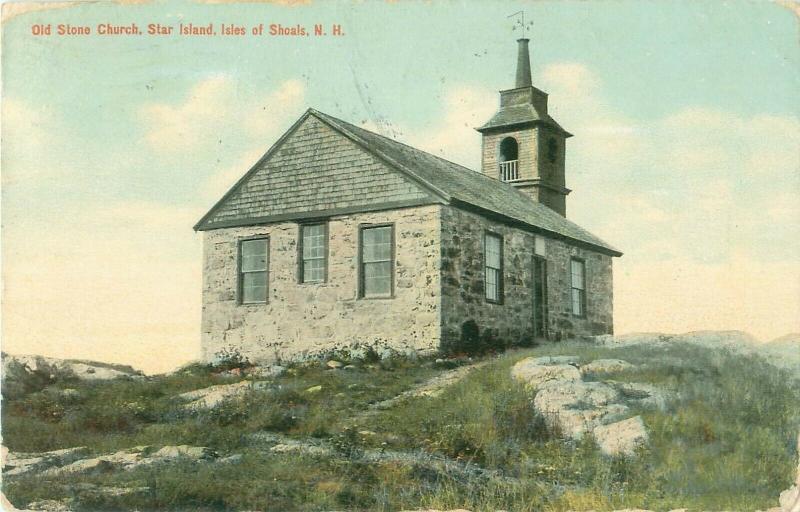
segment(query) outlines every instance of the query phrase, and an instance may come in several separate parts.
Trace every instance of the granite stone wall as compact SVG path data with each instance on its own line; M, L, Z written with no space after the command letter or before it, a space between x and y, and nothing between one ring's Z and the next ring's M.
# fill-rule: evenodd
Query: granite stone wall
M507 343L518 344L530 341L533 330L533 261L535 236L528 232L500 224L473 213L447 206L441 212L442 240L442 341L447 344L459 339L464 323L471 320L477 324L480 332ZM613 333L611 257L571 245L563 241L544 237L547 265L548 337L554 340L583 336ZM485 298L484 284L483 239L487 231L503 236L504 268L504 296L501 304L488 303ZM586 315L582 317L573 316L571 309L571 288L570 261L572 257L584 259L586 266Z
M204 359L211 360L221 349L234 348L253 360L267 362L280 358L297 358L352 345L389 345L400 351L430 352L439 348L441 334L440 238L442 231L438 205L427 206L333 217L329 219L328 281L316 284L298 282L298 246L299 226L295 221L258 226L217 229L204 232L202 347ZM395 223L395 290L393 298L367 299L358 297L358 237L360 224ZM239 239L258 235L269 236L269 284L267 304L242 305L237 302L237 253Z

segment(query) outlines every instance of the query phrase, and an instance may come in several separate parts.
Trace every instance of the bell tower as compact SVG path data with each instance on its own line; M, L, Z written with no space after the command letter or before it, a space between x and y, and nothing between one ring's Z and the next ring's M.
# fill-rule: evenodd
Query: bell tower
M565 185L565 141L572 135L562 128L548 113L548 94L532 86L528 39L523 37L518 42L516 81L514 88L500 91L500 108L488 122L476 130L482 134L482 173L513 185L535 200L566 217L566 197L570 191Z

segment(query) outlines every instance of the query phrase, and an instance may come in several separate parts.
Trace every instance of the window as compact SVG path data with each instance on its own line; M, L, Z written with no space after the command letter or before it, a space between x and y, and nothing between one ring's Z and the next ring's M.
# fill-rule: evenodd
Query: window
M585 264L582 260L576 259L571 259L571 291L572 313L576 316L585 316L586 297L585 284Z
M360 235L360 296L365 298L376 297L391 297L393 292L393 269L394 241L393 226L384 226L362 227Z
M299 274L301 283L314 283L325 282L327 275L327 224L316 224L300 225L301 234L300 241L300 265Z
M242 304L267 303L268 243L268 238L240 240L239 253L239 299Z
M559 146L558 142L555 137L550 137L547 142L547 157L549 162L553 164L557 162L559 150Z
M502 261L503 257L502 244L503 240L501 236L491 233L487 233L484 238L485 278L485 296L487 301L497 303L502 302L503 284L503 272Z
M534 239L534 249L535 255L543 257L547 256L546 255L546 242L544 238L540 236L536 235Z

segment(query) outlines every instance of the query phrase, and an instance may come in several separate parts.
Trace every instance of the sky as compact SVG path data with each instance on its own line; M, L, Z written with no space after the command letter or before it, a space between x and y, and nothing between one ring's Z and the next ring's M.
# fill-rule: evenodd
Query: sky
M523 9L530 20L533 84L550 94L550 114L574 136L567 144L568 217L626 253L614 262L615 329L617 333L735 329L749 331L763 342L800 329L800 14L796 4L747 1L664 1L324 2L233 3L225 1L102 2L3 5L2 45L2 350L126 363L149 372L166 371L199 356L202 236L191 227L309 106L477 169L480 164L480 135L472 129L484 123L498 107L498 90L513 87L518 36L509 15ZM33 25L97 26L102 23L176 25L180 23L305 26L341 24L344 35L334 37L220 36L34 36Z

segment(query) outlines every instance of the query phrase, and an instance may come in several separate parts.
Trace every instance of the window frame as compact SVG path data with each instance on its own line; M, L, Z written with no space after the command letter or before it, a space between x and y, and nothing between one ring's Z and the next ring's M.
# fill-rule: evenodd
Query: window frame
M395 298L395 279L396 257L396 234L395 223L363 223L358 226L357 262L358 266L357 272L358 276L357 291L357 297L360 299L366 299L370 300L375 299L391 299ZM368 297L365 293L365 262L363 261L364 243L364 231L376 228L384 228L389 226L390 230L390 293L387 295L370 295Z
M297 280L298 284L303 284L316 285L328 283L329 247L329 225L328 221L318 221L312 221L300 223L298 231L298 269ZM304 241L304 228L312 226L317 226L319 225L323 226L323 235L324 239L323 254L323 276L322 280L312 281L305 281L305 274Z
M503 305L504 301L504 238L501 234L488 230L484 232L483 241L483 272L484 298L487 303ZM497 292L497 300L488 297L487 276L488 276L487 269L489 269L487 255L488 255L487 246L487 241L490 236L499 240L499 259L500 267L496 269L498 273Z
M269 304L269 293L270 271L269 269L271 261L270 248L270 238L267 233L237 238L237 304L241 306L249 306L265 304ZM243 251L242 249L244 242L263 240L266 245L266 265L264 271L250 271L246 272L242 270ZM266 293L264 301L244 301L244 274L254 272L264 272Z
M586 263L583 258L575 257L571 257L569 269L570 277L570 311L573 316L579 318L587 318L587 294L586 285L587 281L586 270ZM580 263L582 270L581 274L582 278L581 288L575 287L574 274L572 267L574 262ZM573 294L578 290L580 299L579 304L581 310L579 314L576 314L574 308L574 301Z

